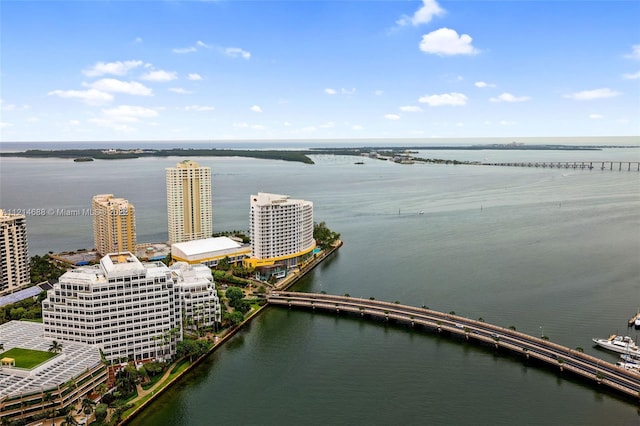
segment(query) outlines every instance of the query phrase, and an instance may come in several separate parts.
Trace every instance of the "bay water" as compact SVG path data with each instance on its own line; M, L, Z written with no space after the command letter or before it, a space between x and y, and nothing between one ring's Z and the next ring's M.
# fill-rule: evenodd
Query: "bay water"
M240 158L192 158L213 170L214 231L248 229L250 195L260 191L284 194L314 202L314 218L340 234L345 246L296 285L296 289L396 301L479 319L535 335L545 334L553 341L616 362L616 356L594 347L590 339L615 333L639 335L625 323L640 307L640 172L421 164L403 165L373 159L315 154L314 165ZM391 424L494 425L528 424L597 425L640 425L638 405L569 376L480 346L437 335L364 320L272 307L168 391L131 423L138 425L283 424ZM27 217L31 255L93 247L91 215L67 215L63 212L89 209L93 195L109 192L135 204L138 242L161 242L167 239L165 169L185 158L152 158L75 163L71 160L8 158L0 158L0 209L43 209L50 214ZM599 151L430 151L426 148L415 155L422 157L483 161L640 161L640 149L606 149Z

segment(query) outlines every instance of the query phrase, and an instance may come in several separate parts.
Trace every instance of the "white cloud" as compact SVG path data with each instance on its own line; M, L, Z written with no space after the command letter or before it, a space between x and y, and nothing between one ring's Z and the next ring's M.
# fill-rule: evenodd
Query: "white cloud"
M363 129L365 128L361 125L360 125L357 124L352 126L352 130L357 131L365 130Z
M195 111L200 112L207 111L211 111L215 110L215 107L211 106L192 105L184 107L185 111Z
M258 130L265 130L266 128L266 126L257 124L255 125L250 125L251 129Z
M491 103L492 102L507 102L511 103L516 102L522 102L530 100L531 98L527 96L523 96L517 97L512 94L506 92L499 95L500 96L490 98Z
M137 37L134 41L134 43L142 43L143 41L144 40L140 37Z
M496 85L492 83L488 83L483 81L478 81L474 83L475 86L479 88L496 87Z
M110 78L104 78L91 83L83 83L83 86L104 92L115 93L123 93L133 95L148 96L152 96L152 90L149 88L138 82L132 81L128 82Z
M631 59L636 60L640 60L640 44L638 44L632 46L632 52L629 54L625 55L625 57Z
M317 130L317 128L313 126L308 126L301 129L300 130L301 132L308 133L316 132Z
M400 116L397 114L387 114L383 117L386 119L394 121L400 119Z
M0 106L1 104L0 110L5 111L22 111L27 110L31 107L30 106L26 104L21 105L11 104L4 104L1 99L0 102Z
M179 54L183 54L195 52L198 50L195 47L191 46L192 47L182 48L176 48L172 49L172 52L175 53Z
M71 119L73 120L69 120L68 123L71 126L78 126L82 123L78 120L77 120Z
M199 40L196 42L197 46L206 48L210 48L212 47L203 42Z
M292 125L292 123L291 123L287 121L286 121L282 124L287 127L293 126Z
M346 95L352 95L356 93L356 89L355 88L349 89L342 88L341 90L341 94Z
M640 71L637 72L632 74L630 73L628 73L623 75L623 78L631 80L640 79Z
M143 75L141 79L149 81L161 82L165 82L170 81L177 79L177 72L172 72L161 70L156 70L154 71L150 71Z
M415 12L413 16L404 15L395 23L401 26L405 26L410 24L414 26L430 22L434 16L438 16L442 15L446 13L446 11L440 7L438 3L434 0L423 0L422 6Z
M516 122L514 121L503 120L499 121L499 124L503 126L512 126L516 124Z
M57 96L64 98L81 99L86 103L90 105L99 105L111 102L115 98L109 93L108 93L94 89L87 90L55 90L48 93L48 95L52 95Z
M375 90L374 93L375 96L380 96L384 93L383 90Z
M90 68L82 71L86 75L91 77L95 77L100 76L107 74L118 75L123 75L127 74L130 70L138 67L143 65L143 61L137 60L132 60L128 61L119 61L107 63L103 62L98 62Z
M4 128L11 127L12 125L11 123L7 122L0 122L0 128Z
M168 91L179 94L191 94L194 92L190 91L189 91L183 88L169 88Z
M459 35L455 30L447 28L441 28L423 36L419 46L421 51L431 54L444 55L469 55L479 53L471 44L473 38L466 34Z
M335 123L333 122L328 122L324 124L317 126L320 128L331 128L335 127Z
M143 118L152 118L157 116L158 112L153 109L137 106L121 105L117 107L109 109L103 109L102 112L104 116L114 121L121 122L136 122Z
M233 127L240 128L248 128L249 126L249 124L245 122L234 122L233 125Z
M261 107L257 105L253 105L250 109L254 112L261 113L263 112Z
M228 47L230 48L225 48L223 51L225 55L235 58L240 57L244 59L250 59L251 55L251 53L240 48L232 47Z
M604 116L600 114L590 114L589 117L591 119L600 119L604 118Z
M468 99L466 95L461 93L453 92L452 93L448 93L436 95L426 95L419 98L418 101L421 103L425 103L431 106L442 106L446 105L455 106L461 106L466 105Z
M189 74L188 75L188 79L193 81L197 81L202 80L202 76L196 73L191 73Z
M582 91L564 95L564 97L576 100L589 100L607 98L615 97L621 94L608 88L601 88L592 90Z
M324 91L326 94L333 95L337 94L337 91L335 89L329 88L325 88Z
M424 110L419 106L401 106L400 109L401 111L406 112L421 112Z

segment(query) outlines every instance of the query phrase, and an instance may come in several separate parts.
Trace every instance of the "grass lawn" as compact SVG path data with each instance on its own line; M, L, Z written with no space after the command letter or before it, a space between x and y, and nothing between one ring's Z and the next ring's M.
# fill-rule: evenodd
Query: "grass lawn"
M57 355L56 354L49 352L34 350L19 348L13 348L0 354L0 358L11 358L15 359L15 366L21 368L30 369Z

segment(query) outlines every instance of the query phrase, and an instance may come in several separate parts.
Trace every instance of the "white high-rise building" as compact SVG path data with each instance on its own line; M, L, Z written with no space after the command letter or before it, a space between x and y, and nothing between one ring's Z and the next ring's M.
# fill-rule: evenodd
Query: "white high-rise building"
M136 246L135 209L133 205L123 198L116 198L111 194L102 194L94 196L92 202L94 229L94 241L95 247L99 254L104 255L108 253L121 252L127 251L136 252Z
M30 261L28 251L26 224L26 216L19 214L6 214L0 209L0 295L6 293L10 293L20 289L26 285L30 284Z
M186 329L197 331L206 328L214 328L215 324L221 322L221 306L215 286L211 269L205 265L201 264L190 265L185 262L176 262L170 268L174 280L179 293L183 318L187 323L182 325Z
M62 275L42 303L42 312L45 337L66 341L82 342L100 347L108 361L134 359L138 360L171 357L176 352L176 344L181 338L181 316L177 293L169 269L160 262L144 265L129 252L104 255L99 265L84 267L69 271Z
M42 304L42 312L45 337L65 341L81 342L99 347L108 361L168 359L175 355L177 342L182 340L182 317L190 324L205 327L219 321L221 311L218 297L211 278L203 270L187 268L169 268L161 262L141 263L130 251L105 255L98 265L83 267L64 273ZM198 316L192 321L190 314L194 313Z
M210 167L201 166L197 163L186 159L173 167L166 168L168 231L170 244L211 237L213 232L212 216L212 194L211 171Z
M260 193L251 196L250 218L251 257L245 260L245 264L253 267L273 265L277 263L291 267L297 265L300 259L310 255L316 245L313 235L314 226L312 202L298 199L292 199L288 196L268 193Z

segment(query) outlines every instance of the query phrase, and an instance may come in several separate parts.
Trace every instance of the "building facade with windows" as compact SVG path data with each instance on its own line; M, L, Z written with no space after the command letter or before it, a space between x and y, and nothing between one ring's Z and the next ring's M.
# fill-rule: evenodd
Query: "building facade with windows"
M0 210L0 295L14 292L30 284L30 262L28 250L26 223L26 219L25 215L19 214L7 214Z
M135 209L133 205L123 198L115 198L113 194L101 194L93 197L92 203L94 230L94 241L95 247L99 254L103 255L110 253L127 251L135 253L136 245Z
M126 360L146 361L151 360L168 360L175 356L177 342L183 339L183 326L198 329L214 326L221 321L221 307L210 269L203 265L179 264L170 268L160 262L141 263L130 251L105 255L98 265L81 267L64 273L42 303L44 336L52 339L70 342L79 342L99 347L108 361L115 362Z
M181 311L183 318L183 325L184 329L194 331L199 333L201 330L215 328L217 324L221 322L221 304L214 283L213 275L210 268L202 264L190 265L184 262L176 262L170 268L173 280L176 282L176 286L181 304Z
M279 264L289 268L294 267L311 255L316 246L313 236L314 227L312 202L299 199L292 199L286 195L259 193L250 197L250 224L251 254L249 258L244 260L245 265L253 268Z
M186 241L211 237L213 230L212 197L211 167L201 166L197 163L186 159L173 167L166 168L168 231L170 244Z
M175 354L177 342L182 339L179 296L169 269L161 262L142 264L130 251L105 255L98 265L83 267L69 271L62 275L42 303L42 313L45 337L58 340L84 343L100 347L108 361L117 362L127 360L169 359Z

